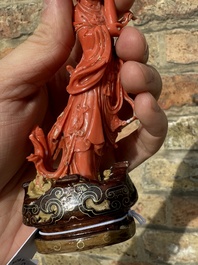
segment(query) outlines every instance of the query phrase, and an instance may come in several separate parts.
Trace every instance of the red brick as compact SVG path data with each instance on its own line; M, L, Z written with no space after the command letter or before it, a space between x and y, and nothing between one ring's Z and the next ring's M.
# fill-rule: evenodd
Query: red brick
M171 215L171 225L175 227L186 228L197 228L198 226L198 197L196 196L171 196L170 201L170 206L171 210L169 214Z
M194 63L198 62L198 47L197 49L198 41L198 32L188 31L181 32L178 30L179 31L174 31L168 34L166 34L166 50L167 62L170 62L176 64L187 64Z
M173 106L178 106L176 107L182 106L187 104L192 105L193 103L194 105L192 96L197 93L197 86L198 74L197 74L190 73L186 74L176 75L178 74L170 75L162 75L163 87L162 93L160 99L159 98L159 103L162 108L167 109Z
M146 222L146 224L159 225L165 225L163 224L167 223L166 218L166 199L163 195L149 194L141 194L139 195L139 199L138 201L133 208L133 209L143 217L145 218Z

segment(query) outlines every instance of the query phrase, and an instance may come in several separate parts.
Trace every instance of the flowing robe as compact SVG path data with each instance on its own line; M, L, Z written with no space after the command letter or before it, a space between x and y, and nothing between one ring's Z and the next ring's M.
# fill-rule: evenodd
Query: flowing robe
M83 54L81 60L75 69L69 66L68 69L71 75L67 90L70 95L67 106L59 117L48 134L46 139L41 128L37 127L32 133L30 137L35 147L35 153L28 158L34 162L39 174L47 178L60 178L70 174L78 174L87 178L98 180L98 175L100 168L101 157L103 156L104 150L107 146L115 146L115 139L120 128L125 125L125 121L120 120L117 115L122 106L124 99L132 105L132 103L120 84L119 73L122 62L114 54L113 40L105 23L105 18L103 14L103 5L95 9L89 7L79 2L75 8L75 20L74 25L83 50ZM58 168L54 168L54 162L59 156L61 157L57 167Z

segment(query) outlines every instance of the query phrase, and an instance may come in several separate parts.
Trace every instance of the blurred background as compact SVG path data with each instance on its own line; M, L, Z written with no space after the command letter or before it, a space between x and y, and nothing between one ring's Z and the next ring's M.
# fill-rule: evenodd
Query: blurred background
M139 192L139 199L134 209L148 221L141 227L138 223L136 234L131 240L114 246L77 253L55 256L36 255L40 265L58 265L63 264L82 265L158 265L163 264L186 265L198 265L198 259L198 126L198 3L194 0L139 0L134 4L133 11L137 18L133 25L141 30L146 36L150 49L150 58L148 63L156 67L159 71L163 80L163 91L158 103L165 111L169 121L169 131L164 144L158 153L130 173L131 177ZM0 58L2 58L27 38L34 30L38 24L42 6L42 0L0 0Z

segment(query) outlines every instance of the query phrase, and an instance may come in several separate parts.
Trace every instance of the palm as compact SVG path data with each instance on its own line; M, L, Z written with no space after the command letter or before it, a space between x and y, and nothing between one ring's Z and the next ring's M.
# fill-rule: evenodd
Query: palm
M1 208L0 219L1 224L0 231L2 246L1 251L3 254L10 250L17 250L27 236L32 230L29 228L22 225L22 219L21 208L23 201L23 191L22 187L23 183L33 178L35 173L34 169L31 163L27 162L26 157L30 152L32 146L28 138L31 130L37 123L43 127L49 126L53 121L53 116L60 112L66 102L67 95L65 90L66 82L63 73L63 68L46 84L43 84L41 88L37 87L37 92L34 94L28 95L17 100L4 100L0 105L0 117L4 119L4 126L2 130L0 141L1 145L0 151L1 163L0 165L3 178L0 179L2 188L1 192L0 201ZM36 84L27 85L23 88L28 91L32 89ZM57 94L61 95L62 102L56 100ZM50 101L51 97L55 99L54 101Z

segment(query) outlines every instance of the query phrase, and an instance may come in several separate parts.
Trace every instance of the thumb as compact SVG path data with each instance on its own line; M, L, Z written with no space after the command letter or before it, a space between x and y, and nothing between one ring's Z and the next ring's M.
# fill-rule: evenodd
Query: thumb
M28 38L28 39L0 61L0 87L1 91L7 91L9 95L14 86L14 88L28 84L33 84L40 87L45 82L52 76L67 59L73 46L74 40L74 35L72 23L73 5L71 0L44 0L44 8L39 26L35 31L33 35Z

